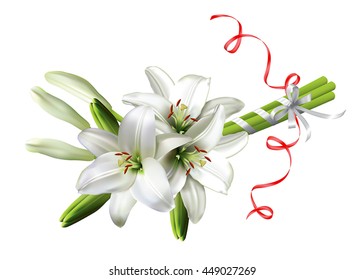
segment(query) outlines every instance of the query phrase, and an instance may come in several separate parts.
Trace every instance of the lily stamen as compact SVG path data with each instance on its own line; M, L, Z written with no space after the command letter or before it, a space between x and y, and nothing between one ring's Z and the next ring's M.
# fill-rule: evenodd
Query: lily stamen
M187 109L188 108L185 104L181 104L180 108L182 111Z
M211 158L204 155L208 152L207 151L200 148L196 145L193 146L195 150L191 151L187 151L182 149L178 155L178 157L176 156L178 159L183 165L186 171L186 175L189 175L192 169L203 167L209 162L212 162Z
M171 105L170 108L170 112L168 116L168 120L174 113L173 108L173 105Z
M124 174L126 174L129 168L133 166L132 164L127 164L129 165L126 165L124 170Z
M130 160L132 157L132 155L128 156L125 160L126 161Z
M181 99L179 99L176 104L176 107L178 107L181 101Z
M192 121L197 122L198 122L198 119L194 118L191 118Z

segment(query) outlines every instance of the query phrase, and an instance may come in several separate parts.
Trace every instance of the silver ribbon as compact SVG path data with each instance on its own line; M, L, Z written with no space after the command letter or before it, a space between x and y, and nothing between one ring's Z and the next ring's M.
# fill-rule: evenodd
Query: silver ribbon
M236 118L232 120L233 122L242 128L247 132L250 134L252 134L256 132L256 130L245 121L240 118Z
M326 119L335 119L343 116L346 110L340 113L336 114L326 114L314 111L301 107L300 105L304 104L311 101L311 93L299 99L299 89L297 86L290 84L286 89L287 100L286 104L279 106L272 110L271 114L271 118L277 121L284 117L284 116L288 114L288 127L292 128L296 127L295 117L297 116L304 126L307 132L306 141L310 140L311 134L311 130L309 125L305 118L300 114L304 112L314 116Z
M264 110L260 108L258 109L257 109L253 112L255 113L264 119L272 125L278 124L277 123L277 121L273 119L269 113Z

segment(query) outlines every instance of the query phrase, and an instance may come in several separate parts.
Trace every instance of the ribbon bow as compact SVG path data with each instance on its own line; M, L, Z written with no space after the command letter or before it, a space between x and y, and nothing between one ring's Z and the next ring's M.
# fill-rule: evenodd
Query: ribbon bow
M311 130L309 125L305 118L300 114L304 112L314 116L326 119L335 119L340 117L344 115L345 111L337 114L326 114L310 110L301 106L299 106L311 101L311 93L299 99L299 89L296 85L292 84L286 87L287 103L283 105L276 107L271 113L271 118L276 121L280 120L283 117L288 114L288 128L296 128L296 122L295 120L297 116L305 128L307 133L306 137L306 141L310 140L311 134Z

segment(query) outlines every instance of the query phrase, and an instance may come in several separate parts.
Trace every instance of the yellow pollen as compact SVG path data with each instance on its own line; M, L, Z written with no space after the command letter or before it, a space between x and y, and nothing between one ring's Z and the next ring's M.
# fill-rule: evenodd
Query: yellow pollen
M118 165L119 167L122 166L125 161L123 159L119 159L118 161Z
M188 108L185 104L181 104L180 108L182 111L187 109Z
M206 161L202 160L199 161L201 167L203 167L206 163Z

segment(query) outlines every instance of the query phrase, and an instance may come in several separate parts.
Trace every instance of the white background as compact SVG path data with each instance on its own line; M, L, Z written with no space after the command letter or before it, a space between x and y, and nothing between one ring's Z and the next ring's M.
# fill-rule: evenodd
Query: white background
M362 139L363 111L362 67L363 63L362 16L357 1L220 1L208 0L160 1L1 1L0 10L1 155L0 232L1 279L109 279L108 270L116 265L121 268L132 266L136 268L161 267L202 269L206 266L255 266L258 272L250 279L363 279L362 263L363 257L363 143ZM118 229L110 220L107 207L71 228L61 228L58 219L63 210L78 196L74 186L80 172L89 162L68 162L26 152L24 144L28 138L39 137L56 138L77 145L77 129L48 115L31 100L29 89L36 84L65 100L91 121L87 104L46 83L44 73L55 69L77 74L87 79L124 115L129 108L121 104L122 95L134 91L149 92L150 88L144 73L145 66L156 65L164 69L176 80L189 73L212 77L210 97L234 96L246 102L245 114L283 95L282 91L269 89L262 81L266 60L266 50L259 41L246 38L237 54L231 55L224 51L223 46L227 39L236 34L237 26L233 20L225 19L208 20L215 13L231 14L241 20L245 32L259 36L269 45L273 56L270 80L272 84L282 84L289 73L296 72L301 75L303 85L323 75L337 83L336 100L316 109L326 113L336 113L346 109L345 116L334 121L305 116L312 127L312 138L306 143L302 140L292 150L293 164L290 176L277 187L255 192L256 203L273 207L276 216L271 220L264 220L255 214L246 221L245 216L251 210L250 189L256 184L278 179L288 168L287 153L266 150L265 140L268 135L275 135L289 141L296 137L296 132L281 124L252 136L247 147L232 160L236 175L228 196L207 192L208 203L204 217L197 225L191 224L186 242L175 241L170 229L169 215L155 212L138 203L133 210L124 228ZM177 279L211 279L201 274ZM225 279L242 279L242 276L230 276Z

